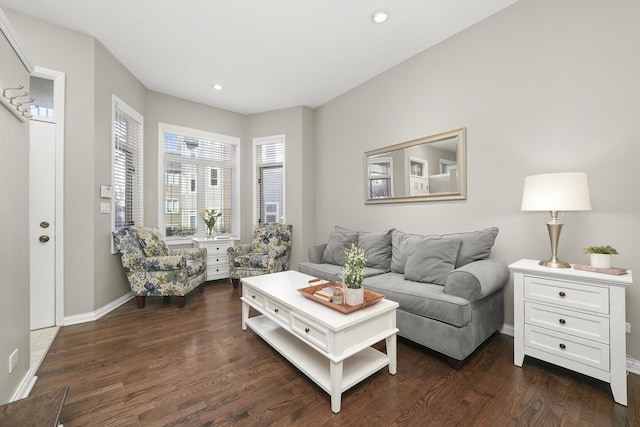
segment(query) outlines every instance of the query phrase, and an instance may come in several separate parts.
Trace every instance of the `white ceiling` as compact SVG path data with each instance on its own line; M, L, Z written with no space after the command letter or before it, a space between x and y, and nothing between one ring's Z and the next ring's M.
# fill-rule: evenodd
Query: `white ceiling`
M197 0L0 0L0 7L13 9L55 24L94 36L150 90L241 113L250 114L301 105L317 107L367 80L512 4L518 0ZM375 25L370 22L371 14L381 8L388 10L391 16L385 24ZM224 85L222 92L212 90L213 83Z

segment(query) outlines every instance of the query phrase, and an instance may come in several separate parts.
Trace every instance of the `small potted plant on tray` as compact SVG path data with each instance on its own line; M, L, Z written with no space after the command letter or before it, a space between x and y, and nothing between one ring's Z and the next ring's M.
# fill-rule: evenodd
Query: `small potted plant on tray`
M357 246L356 244L353 244L345 250L345 261L342 273L342 278L344 285L344 299L347 304L353 306L363 304L364 300L364 289L362 288L363 272L367 259L366 254L363 248Z
M590 246L584 249L584 253L590 254L590 263L592 267L599 268L611 268L611 255L617 255L618 251L610 245L604 246Z

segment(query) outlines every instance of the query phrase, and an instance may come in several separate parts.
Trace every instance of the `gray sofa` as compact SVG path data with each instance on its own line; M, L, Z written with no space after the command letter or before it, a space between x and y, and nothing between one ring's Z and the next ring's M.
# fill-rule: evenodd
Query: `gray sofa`
M364 271L363 288L384 294L388 299L398 302L397 321L399 335L448 356L448 362L452 367L459 368L466 357L490 336L503 326L503 288L509 277L509 271L505 263L489 258L498 230L494 227L474 232L424 236L404 233L395 229L384 232L358 232L337 226L326 244L311 246L308 251L309 262L299 262L299 271L326 280L338 280L344 261L344 249L355 243L364 248L367 254L367 264Z

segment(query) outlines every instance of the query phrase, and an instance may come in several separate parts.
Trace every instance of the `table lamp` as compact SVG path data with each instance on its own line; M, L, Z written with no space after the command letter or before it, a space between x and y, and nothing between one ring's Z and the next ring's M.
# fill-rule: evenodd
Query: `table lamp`
M552 220L547 223L551 247L551 259L539 261L540 265L556 268L569 268L570 264L559 260L557 256L558 242L563 224L558 221L558 213L562 211L578 211L591 210L591 206L588 185L587 174L582 172L574 173L554 173L529 176L525 178L521 210L526 211L549 211Z

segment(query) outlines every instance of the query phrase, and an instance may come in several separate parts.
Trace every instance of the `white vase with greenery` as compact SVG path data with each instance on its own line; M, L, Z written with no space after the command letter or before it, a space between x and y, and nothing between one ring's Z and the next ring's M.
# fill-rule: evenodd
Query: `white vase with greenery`
M362 288L363 272L367 259L364 249L353 244L345 250L345 261L342 273L342 280L344 284L344 297L346 305L354 306L363 304L364 300L364 289Z
M611 262L612 255L617 255L618 251L614 248L609 245L604 246L591 246L584 249L584 253L590 254L590 265L595 268L611 268L612 263Z

